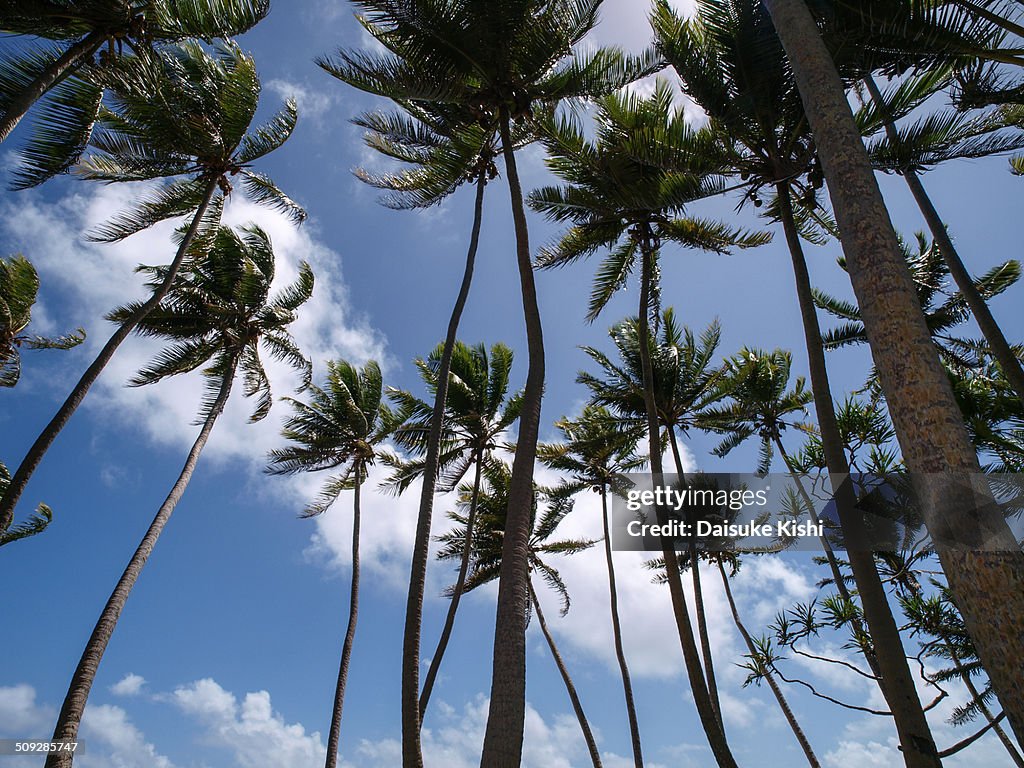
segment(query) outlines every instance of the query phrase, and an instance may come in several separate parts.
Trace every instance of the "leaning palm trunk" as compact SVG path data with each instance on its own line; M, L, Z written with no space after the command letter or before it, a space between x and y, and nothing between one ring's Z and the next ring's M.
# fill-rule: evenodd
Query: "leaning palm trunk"
M424 466L420 503L415 534L404 630L402 672L402 707L403 765L407 768L422 768L422 755L420 733L422 714L426 704L419 699L419 664L423 606L434 496L438 471L438 460L452 355L460 322L471 286L481 226L486 173L482 171L477 181L473 221L462 283L451 314L437 375L437 383Z
M131 317L120 325L82 376L58 411L36 439L17 469L0 503L0 533L10 527L16 505L28 482L49 448L70 419L121 344L150 312L155 309L167 294L198 232L205 214L217 189L218 183L216 177L207 185L202 202L196 212L164 279L151 296Z
M60 56L44 68L26 88L14 97L0 121L0 142L5 141L35 102L41 98L52 88L69 76L85 62L92 57L105 41L101 32L92 32L71 46Z
M539 429L545 370L543 334L535 284L522 191L515 159L507 107L502 107L499 114L502 147L508 179L516 238L517 261L520 280L528 349L528 370L520 412L519 435L512 471L498 591L491 691L481 762L482 768L520 768L525 716L526 668L526 623L529 607L529 543L532 523L533 477Z
M602 768L600 754L577 692L563 659L548 628L536 594L531 584L529 591L535 613L540 627L550 649L554 660L565 685L584 737L594 768Z
M1018 397L1024 400L1024 370L991 312L987 303L976 287L949 235L948 231L929 197L917 172L911 168L905 168L902 174L924 218L944 260L961 294L964 298L995 358ZM887 113L884 99L870 73L864 82L884 121L886 134L894 143L898 138L895 126Z
M79 727L93 683L104 653L131 592L171 515L187 488L201 453L216 421L223 411L230 394L235 368L233 364L228 366L217 395L209 411L198 436L188 454L182 470L112 592L90 637L74 673L53 733L53 741L76 741ZM72 764L74 753L62 751L48 754L44 768L69 768Z
M720 702L707 623L700 572L700 562L695 537L690 536L688 544L688 554L690 561L690 570L694 593L694 609L707 683L712 705L720 726L724 730L724 724ZM685 475L673 425L668 425L668 434L678 477L681 482L685 480ZM694 520L687 521L693 526Z
M775 697L783 714L800 745L809 763L812 768L820 768L820 764L799 722L796 718L774 676L770 669L765 671L764 677ZM719 561L718 566L725 592L735 624L743 639L752 658L756 655L757 649L749 633L741 620L731 589L729 578L721 561Z
M954 598L1018 740L1024 740L1024 678L1020 673L1020 659L1024 657L1024 554L998 509L979 502L988 492L976 493L972 483L981 484L978 460L933 343L839 76L804 0L763 0L789 57L825 171L854 290L904 458L922 499L924 518L933 537Z
M621 674L628 717L634 762L634 768L643 768L642 748L630 674L624 652L619 614L615 572L613 562L606 485L601 485L602 517L605 554L609 580L609 589L610 605L615 652Z
M466 521L466 532L457 580L452 590L452 595L444 626L430 664L419 700L420 718L421 723L424 716L437 675L452 632L457 611L460 603L469 569L472 551L473 536L478 505L483 459L483 451L478 451L475 457L475 469L472 493L468 515Z
M360 569L359 547L360 527L360 488L363 474L358 466L354 470L353 522L352 541L352 575L350 589L350 603L347 629L344 641L335 694L334 703L328 741L325 768L336 768L345 693L352 649L356 630L358 611Z
M780 183L777 187L785 232L791 255L808 357L812 389L826 463L830 476L844 481L834 490L841 525L847 542L847 553L874 648L872 669L893 715L906 764L912 768L937 768L940 764L933 738L920 701L895 619L893 615L871 551L864 538L864 528L849 481L845 482L849 470L833 405L819 326L806 264L795 225L788 184Z
M721 768L733 768L737 767L711 701L685 598L673 539L662 535L660 539L673 611L689 682L697 711L716 761ZM653 372L649 344L649 295L653 271L651 243L641 245L642 266L639 315L639 340L652 479L655 488L664 484L658 422L653 384ZM664 525L668 522L667 513L663 506L657 505L658 524Z

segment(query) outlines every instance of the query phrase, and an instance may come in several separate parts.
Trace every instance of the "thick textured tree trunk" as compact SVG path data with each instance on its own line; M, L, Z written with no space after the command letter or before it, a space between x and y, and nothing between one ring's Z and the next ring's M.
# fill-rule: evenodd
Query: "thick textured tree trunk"
M764 677L774 695L785 718L812 768L820 768L820 764L800 724L785 698L781 689L770 670L767 670ZM725 592L735 624L742 637L749 652L753 657L757 652L756 646L741 619L732 593L729 578L721 561L718 561L718 568L720 572Z
M1024 676L1020 672L1020 659L1024 657L1024 554L999 511L978 501L983 495L971 486L979 483L980 468L945 372L939 361L869 161L833 61L803 0L763 0L789 56L824 168L854 291L863 317L872 352L904 458L920 495L926 524L938 546L938 552L953 595L1018 740L1024 740Z
M609 580L609 597L615 652L622 680L629 724L634 763L634 768L643 768L642 748L630 674L624 652L620 620L618 609L618 598L612 552L608 505L607 500L607 486L601 485L602 517L605 554Z
M437 383L424 466L421 494L413 550L403 641L401 704L402 718L403 768L422 768L422 752L420 739L421 709L419 698L419 666L423 605L433 506L437 475L439 451L453 349L456 342L458 329L471 286L482 220L484 192L487 181L486 173L482 171L477 181L473 223L461 287L451 314L438 371Z
M526 660L525 630L529 606L529 545L534 472L545 374L543 335L531 257L522 191L515 160L507 108L502 108L500 116L501 139L509 184L528 349L528 370L519 421L519 436L512 471L498 591L491 692L480 768L520 768L525 714Z
M554 660L565 685L571 702L582 731L594 768L602 768L601 758L591 729L573 682L547 625L536 594L531 585L530 594L539 625L550 649Z
M178 502L186 490L201 453L207 442L215 422L222 412L230 394L234 371L233 364L222 381L219 392L187 457L180 474L133 555L108 600L94 628L72 677L70 685L58 716L52 741L76 741L82 716L101 661L123 609L139 576ZM74 755L70 752L56 752L47 754L45 768L70 768Z
M872 667L894 719L906 764L912 768L936 768L940 765L935 744L920 701L895 619L876 568L873 553L861 544L864 528L850 483L843 482L835 490L840 522L848 544L847 554L860 597L865 619L875 650ZM810 278L794 221L789 186L781 182L777 188L784 228L791 255L807 351L812 389L826 463L834 485L850 473L834 409L816 311L813 301Z
M456 615L461 599L470 564L474 531L479 497L483 459L483 450L478 450L474 458L475 468L472 492L466 524L466 533L460 565L442 632L430 664L419 699L420 717L421 724L424 717L438 672L453 630Z
M104 39L100 32L92 32L68 48L65 52L46 67L25 90L15 96L0 120L0 143L7 139L11 133L35 102L44 96L48 91L75 71L85 59L89 58L102 46Z
M987 303L976 287L949 235L948 231L928 195L918 174L912 169L905 169L902 174L921 212L945 262L960 292L964 298L994 356L1007 379L1019 398L1024 399L1024 370L989 308ZM897 141L898 135L894 124L887 114L884 99L873 78L869 74L864 81L871 96L883 117L886 133L891 141Z
M362 473L358 464L354 471L354 480L352 550L352 575L350 589L350 604L347 628L344 640L335 694L326 755L325 768L334 768L337 764L342 715L349 667L356 629L358 613L360 566L359 546L361 514L360 503L360 488L362 480Z
M56 438L66 425L120 345L136 327L166 296L197 233L207 209L217 189L217 180L213 179L207 186L201 205L197 210L164 280L151 296L130 318L120 325L82 376L58 411L37 438L16 470L7 489L0 502L0 531L6 531L12 522L16 505L33 473Z
M660 540L666 568L666 576L686 670L697 712L716 761L720 768L738 768L730 749L711 701L685 598L673 539L663 536ZM664 486L664 475L660 445L658 420L653 383L653 369L650 355L649 300L651 282L653 278L653 256L651 244L648 239L641 247L642 267L638 321L639 325L639 339L652 481L655 488ZM664 525L669 521L665 507L657 506L658 523Z
M694 591L695 614L706 679L713 709L718 719L720 727L724 730L724 724L720 702L707 623L700 572L700 561L695 537L690 537L688 548L690 560L690 570ZM666 425L679 481L685 482L685 474L673 424ZM692 525L696 525L692 517L687 521Z

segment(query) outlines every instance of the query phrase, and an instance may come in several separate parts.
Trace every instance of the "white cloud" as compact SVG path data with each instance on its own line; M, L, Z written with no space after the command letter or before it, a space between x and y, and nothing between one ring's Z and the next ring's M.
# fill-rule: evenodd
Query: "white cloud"
M51 732L56 711L36 703L36 690L31 686L24 683L12 686L0 687L0 736L11 737L43 737Z
M336 93L339 89L339 84L326 78L329 88L319 88L278 78L268 80L264 87L283 99L293 98L296 102L300 121L308 120L317 126L323 125L323 119L327 113L337 102Z
M110 687L110 692L117 696L136 696L140 694L146 681L142 676L132 673L125 675L122 679Z
M301 724L287 724L281 715L273 711L268 691L248 692L241 702L212 679L203 679L178 688L167 698L184 713L202 724L207 743L230 750L235 764L241 768L316 768L323 763L325 749L318 732L307 733Z
M173 763L166 757L158 753L153 745L147 742L141 731L131 723L126 712L119 707L107 705L89 705L84 713L81 728L81 739L89 746L75 762L83 768L156 768L173 768ZM96 744L103 745L106 749L101 753L97 753Z

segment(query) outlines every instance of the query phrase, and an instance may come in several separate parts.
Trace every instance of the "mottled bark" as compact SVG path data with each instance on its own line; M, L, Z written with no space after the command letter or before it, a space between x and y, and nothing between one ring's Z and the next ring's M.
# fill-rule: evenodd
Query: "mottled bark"
M992 314L987 303L976 287L959 254L942 220L929 197L917 172L910 167L902 171L903 176L955 283L965 300L998 364L1018 397L1024 400L1024 369ZM898 135L892 119L887 115L884 99L873 78L869 74L864 80L867 89L883 117L886 133L890 141L898 141Z
M148 299L131 316L118 327L82 376L60 408L34 442L14 474L9 485L0 502L0 531L6 531L13 519L15 507L31 477L49 448L70 419L121 344L137 326L166 296L201 225L202 220L217 189L217 179L212 179L207 185L202 202L196 212L164 279Z
M442 354L437 373L437 382L424 465L421 493L413 550L403 640L401 700L403 768L422 768L423 763L420 737L421 711L419 688L419 670L423 604L434 498L438 469L438 460L452 355L456 341L458 329L471 286L481 227L484 192L487 180L485 171L477 179L473 221L462 283L450 317Z
M804 0L763 0L789 56L823 166L847 261L848 270L905 462L914 476L928 529L938 545L938 552L954 598L1018 740L1024 739L1024 677L1020 671L1020 659L1024 657L1024 556L999 511L983 504L985 491L971 487L981 473L978 461L933 343L839 76Z
M53 733L52 741L75 741L90 692L104 654L129 596L170 517L185 491L214 425L230 395L234 369L233 363L222 381L218 394L188 455L180 474L133 555L108 600L95 626L74 672ZM45 768L70 768L75 754L61 751L47 754Z
M776 699L785 718L812 768L820 768L820 764L800 724L788 703L781 689L770 670L766 670L764 678ZM725 592L735 624L742 637L751 657L757 655L757 649L749 633L741 620L731 589L729 578L721 561L719 561L718 566L721 576Z
M602 518L606 564L609 578L609 598L615 651L622 681L629 725L634 764L634 768L643 768L642 746L641 742L630 673L624 651L618 605L618 599L615 573L612 555L611 537L607 499L607 486L601 485Z
M556 665L568 692L573 709L581 728L594 768L602 768L601 758L591 729L583 709L576 689L562 657L548 628L536 594L531 585L530 592L532 601L539 625L551 652Z
M353 521L352 538L352 574L350 588L350 601L347 628L344 640L335 693L326 755L325 768L334 768L337 764L340 735L345 693L351 656L357 624L358 612L360 569L359 545L361 516L360 499L360 491L362 480L362 469L358 464L354 470Z
M545 372L543 333L531 258L523 196L515 159L508 110L504 106L500 112L500 131L509 186L516 241L516 252L528 348L528 368L519 421L519 436L512 470L498 590L491 692L480 768L520 768L525 715L526 659L525 629L529 605L529 543L532 522L533 482Z
M883 695L893 715L905 762L911 768L939 768L937 750L919 698L897 625L876 567L873 554L864 542L865 535L862 517L856 508L856 500L850 483L845 482L849 469L835 412L809 275L795 224L788 185L780 182L777 187L784 227L791 256L808 357L812 389L826 463L834 488L839 519L847 544L847 555L858 590L865 621L873 643L874 653L866 653Z
M426 675L419 702L421 724L424 717L438 672L453 630L456 615L460 603L469 569L480 489L483 459L483 450L478 450L474 458L475 470L469 510L466 522L466 531L460 565L443 628Z

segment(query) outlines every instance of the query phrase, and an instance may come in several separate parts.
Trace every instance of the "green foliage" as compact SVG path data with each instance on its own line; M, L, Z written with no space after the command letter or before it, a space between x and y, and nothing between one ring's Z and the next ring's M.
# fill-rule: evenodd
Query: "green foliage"
M21 373L21 349L69 349L82 343L86 333L80 328L74 333L54 338L25 333L31 321L31 310L36 302L39 285L38 275L32 264L20 254L7 258L0 258L0 387L14 387L19 380Z
M458 341L453 346L438 462L440 490L452 491L476 462L490 463L499 441L519 418L522 402L522 391L508 394L513 357L512 350L502 343L493 344L490 351L482 344L471 346ZM413 457L406 459L386 453L380 457L394 470L384 486L398 493L404 492L413 481L422 476L434 406L408 392L392 388L387 394L406 418L394 431L395 443ZM443 352L442 344L436 347L426 360L418 359L416 365L429 394L437 394L437 374Z
M47 505L40 503L27 520L13 524L5 530L0 531L0 547L41 533L52 522L52 511ZM4 464L0 461L0 497L6 491L11 479L10 472Z
M63 57L71 57L65 75L56 79L37 110L35 125L24 150L14 184L18 188L36 185L70 168L85 149L100 111L103 92L112 74L115 80L121 67L130 70L132 57L123 55L124 46L140 56L149 56L171 45L194 37L209 42L243 33L261 20L269 10L269 0L87 0L81 3L64 0L4 0L0 5L0 30L8 34L33 36L33 43L9 48L0 58L0 115L32 88L33 82Z
M314 277L307 263L300 263L297 281L270 296L275 273L275 257L269 236L256 225L248 225L238 233L228 227L220 227L212 237L196 242L190 259L176 277L165 299L138 323L136 334L165 339L173 342L130 380L131 387L150 384L200 368L209 383L200 418L206 419L224 380L241 373L245 397L256 397L256 405L250 421L259 421L267 415L273 402L270 383L261 358L261 346L273 359L285 362L300 373L303 387L308 384L312 367L298 349L287 328L297 319L297 309L312 296ZM138 312L141 301L117 308L107 315L109 320L121 324ZM166 279L168 267L139 267L151 278L148 285L154 289Z

